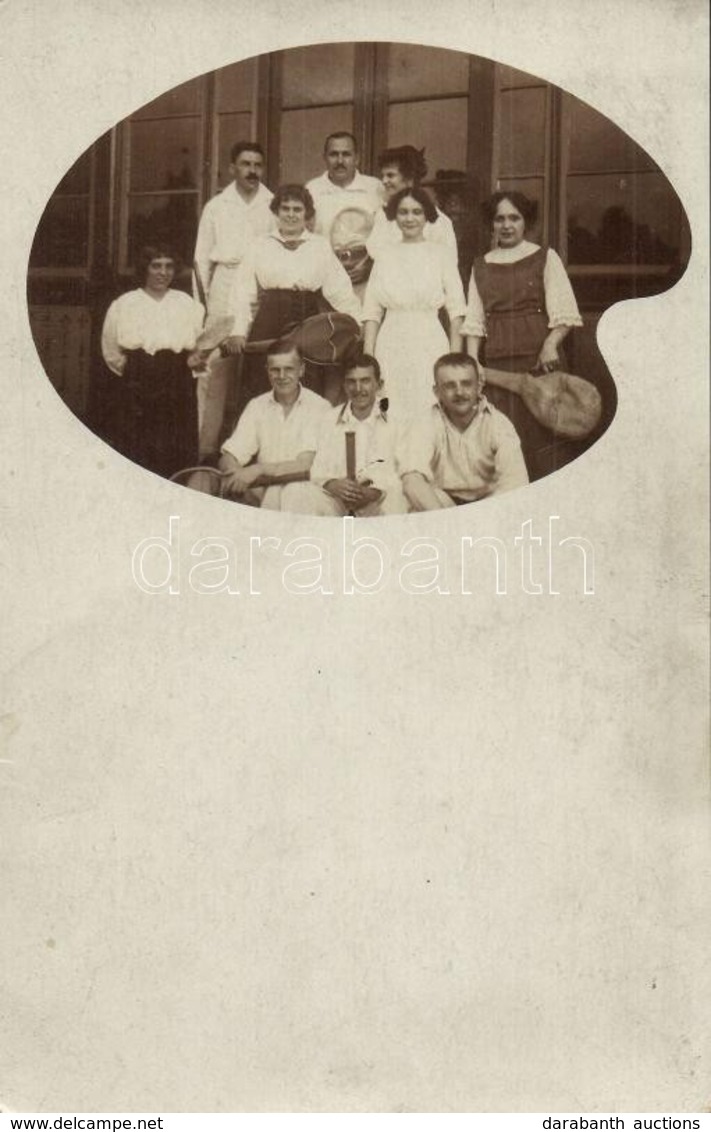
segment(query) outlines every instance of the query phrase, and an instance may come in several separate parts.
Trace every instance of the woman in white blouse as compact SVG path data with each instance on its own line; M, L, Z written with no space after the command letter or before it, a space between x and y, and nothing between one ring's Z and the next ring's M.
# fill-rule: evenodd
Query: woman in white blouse
M461 349L461 328L466 305L456 259L451 249L437 242L425 239L425 225L434 223L437 217L436 209L427 193L417 188L405 188L391 197L386 208L387 219L395 221L402 237L399 242L382 247L375 260L366 291L363 308L364 330L364 352L375 355L381 366L391 419L400 421L411 419L433 404L433 367L437 358L449 351ZM449 317L449 337L440 322L438 312L444 305Z
M377 158L386 203L404 188L419 188L427 173L427 166L424 156L424 150L418 150L410 144L383 150ZM366 243L369 254L374 260L384 245L402 242L402 234L395 220L389 219L383 206L375 215L372 230ZM423 234L425 238L449 247L456 258L457 252L457 241L452 223L448 216L435 206L435 220L426 222Z
M277 231L253 242L235 274L230 305L234 318L231 335L223 345L224 352L236 355L251 347L252 351L266 349L267 344L285 336L317 314L332 310L347 315L346 332L339 344L339 351L344 352L358 340L361 308L348 275L334 253L328 239L309 230L306 225L314 218L315 210L311 194L300 184L286 184L277 190L269 206L277 217ZM329 324L324 321L324 333L329 334ZM321 324L316 322L316 335Z
M553 249L542 247L525 239L527 229L535 222L538 205L517 191L498 191L483 205L483 214L492 231L492 249L474 262L469 289L467 312L462 332L467 339L468 352L489 367L510 372L547 372L567 367L561 346L571 328L583 325L571 285L561 259ZM534 419L516 394L490 385L487 390L488 398L511 418L519 434L531 479L539 478L564 462L565 442L558 442Z
M104 361L120 382L114 444L123 455L149 470L166 477L197 461L198 428L195 383L191 368L201 364L200 354L195 353L196 342L203 325L204 311L201 305L184 292L171 289L178 261L170 248L161 243L141 248L136 265L136 275L141 286L117 298L109 307L103 326L101 344Z

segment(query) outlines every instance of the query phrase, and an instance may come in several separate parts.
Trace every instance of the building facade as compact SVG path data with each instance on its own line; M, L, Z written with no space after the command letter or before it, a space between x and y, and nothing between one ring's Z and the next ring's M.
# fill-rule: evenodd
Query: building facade
M690 252L690 234L684 210L669 181L646 153L610 121L588 105L539 78L480 57L449 50L393 43L334 43L265 54L195 78L141 107L92 145L66 174L49 201L34 240L28 280L30 320L40 358L58 392L78 416L100 431L103 372L97 344L105 311L112 298L132 284L132 253L152 235L170 236L189 266L202 205L228 182L229 149L236 139L258 140L267 154L266 183L272 188L286 181L302 182L323 171L322 141L332 130L350 130L358 139L361 171L377 173L377 152L388 146L411 144L425 149L429 186L457 185L474 251L486 251L490 240L479 219L478 203L496 188L519 189L539 202L539 221L532 238L555 247L567 266L586 326L571 336L570 368L595 380L604 392L607 424L614 412L615 389L595 343L595 329L601 313L615 301L664 292L681 276Z

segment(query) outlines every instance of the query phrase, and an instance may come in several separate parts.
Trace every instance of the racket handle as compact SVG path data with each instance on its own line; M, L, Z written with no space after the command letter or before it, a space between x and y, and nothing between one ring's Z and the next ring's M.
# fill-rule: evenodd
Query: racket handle
M347 478L355 481L356 475L356 452L355 443L356 437L354 431L346 431L345 436L346 472Z

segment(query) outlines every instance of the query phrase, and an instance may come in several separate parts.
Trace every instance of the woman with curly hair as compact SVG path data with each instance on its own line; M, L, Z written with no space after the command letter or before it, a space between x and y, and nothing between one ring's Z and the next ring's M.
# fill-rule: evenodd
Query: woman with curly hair
M103 326L101 344L104 360L119 382L112 438L116 448L128 458L161 476L169 477L182 467L196 463L198 447L197 402L195 380L190 369L201 366L202 360L195 348L203 324L204 312L202 305L182 291L171 288L180 263L171 247L161 242L141 248L137 259L136 276L139 286L116 299L109 307Z
M409 419L433 403L433 366L438 356L461 347L460 329L466 305L456 260L450 249L424 237L425 226L436 222L437 212L428 194L417 188L404 188L392 196L386 208L387 220L395 222L402 238L397 242L384 247L375 260L364 298L364 352L375 355L381 365L391 414L397 420ZM449 318L449 336L445 331L437 314L444 306Z
M397 193L406 188L419 188L427 173L427 164L424 157L424 150L419 150L409 144L387 149L380 153L378 159L381 180L386 199L386 205L375 214L373 227L367 242L367 250L374 260L384 245L401 242L402 235L395 221L386 215L387 202ZM435 205L435 218L426 222L424 230L424 238L451 248L455 257L457 253L457 241L451 220Z
M553 249L542 247L526 239L526 233L536 220L537 205L522 193L507 190L496 192L484 205L482 211L492 231L492 249L474 262L469 288L467 313L462 332L467 339L468 352L489 367L510 372L547 372L566 368L561 346L572 327L583 325L568 276L560 258ZM540 478L564 462L565 442L558 441L532 417L518 394L489 384L488 398L509 416L518 430L531 479Z

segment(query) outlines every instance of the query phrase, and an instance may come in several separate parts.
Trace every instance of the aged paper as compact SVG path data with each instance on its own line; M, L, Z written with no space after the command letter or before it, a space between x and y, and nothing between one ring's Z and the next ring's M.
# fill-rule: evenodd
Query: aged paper
M706 575L707 253L706 12L702 3L465 2L261 3L126 0L121 6L3 0L0 11L3 46L3 474L4 683L1 733L3 998L0 1103L12 1111L696 1111L708 1106L708 869L703 588ZM250 512L171 487L133 468L84 429L58 398L39 365L27 324L25 277L32 236L45 203L66 168L96 137L138 105L189 77L257 53L314 41L380 39L456 47L536 73L585 99L631 134L670 177L691 219L694 243L689 269L671 293L612 309L602 321L599 340L621 396L616 422L587 456L533 487L470 509L360 525L353 537L378 537L385 570L378 593L348 593L341 524ZM131 575L132 555L144 538L167 537L173 515L173 593L143 593ZM190 584L199 541L213 538L234 545L233 592L205 595ZM426 575L400 574L416 537L448 560L438 593L405 593ZM311 541L330 562L330 594L293 591L307 576L287 569L307 552L295 539ZM492 555L461 576L462 540L485 537L506 549L506 592L497 594ZM254 538L281 540L258 547L251 578L246 563ZM363 578L375 560L373 546L359 558Z

